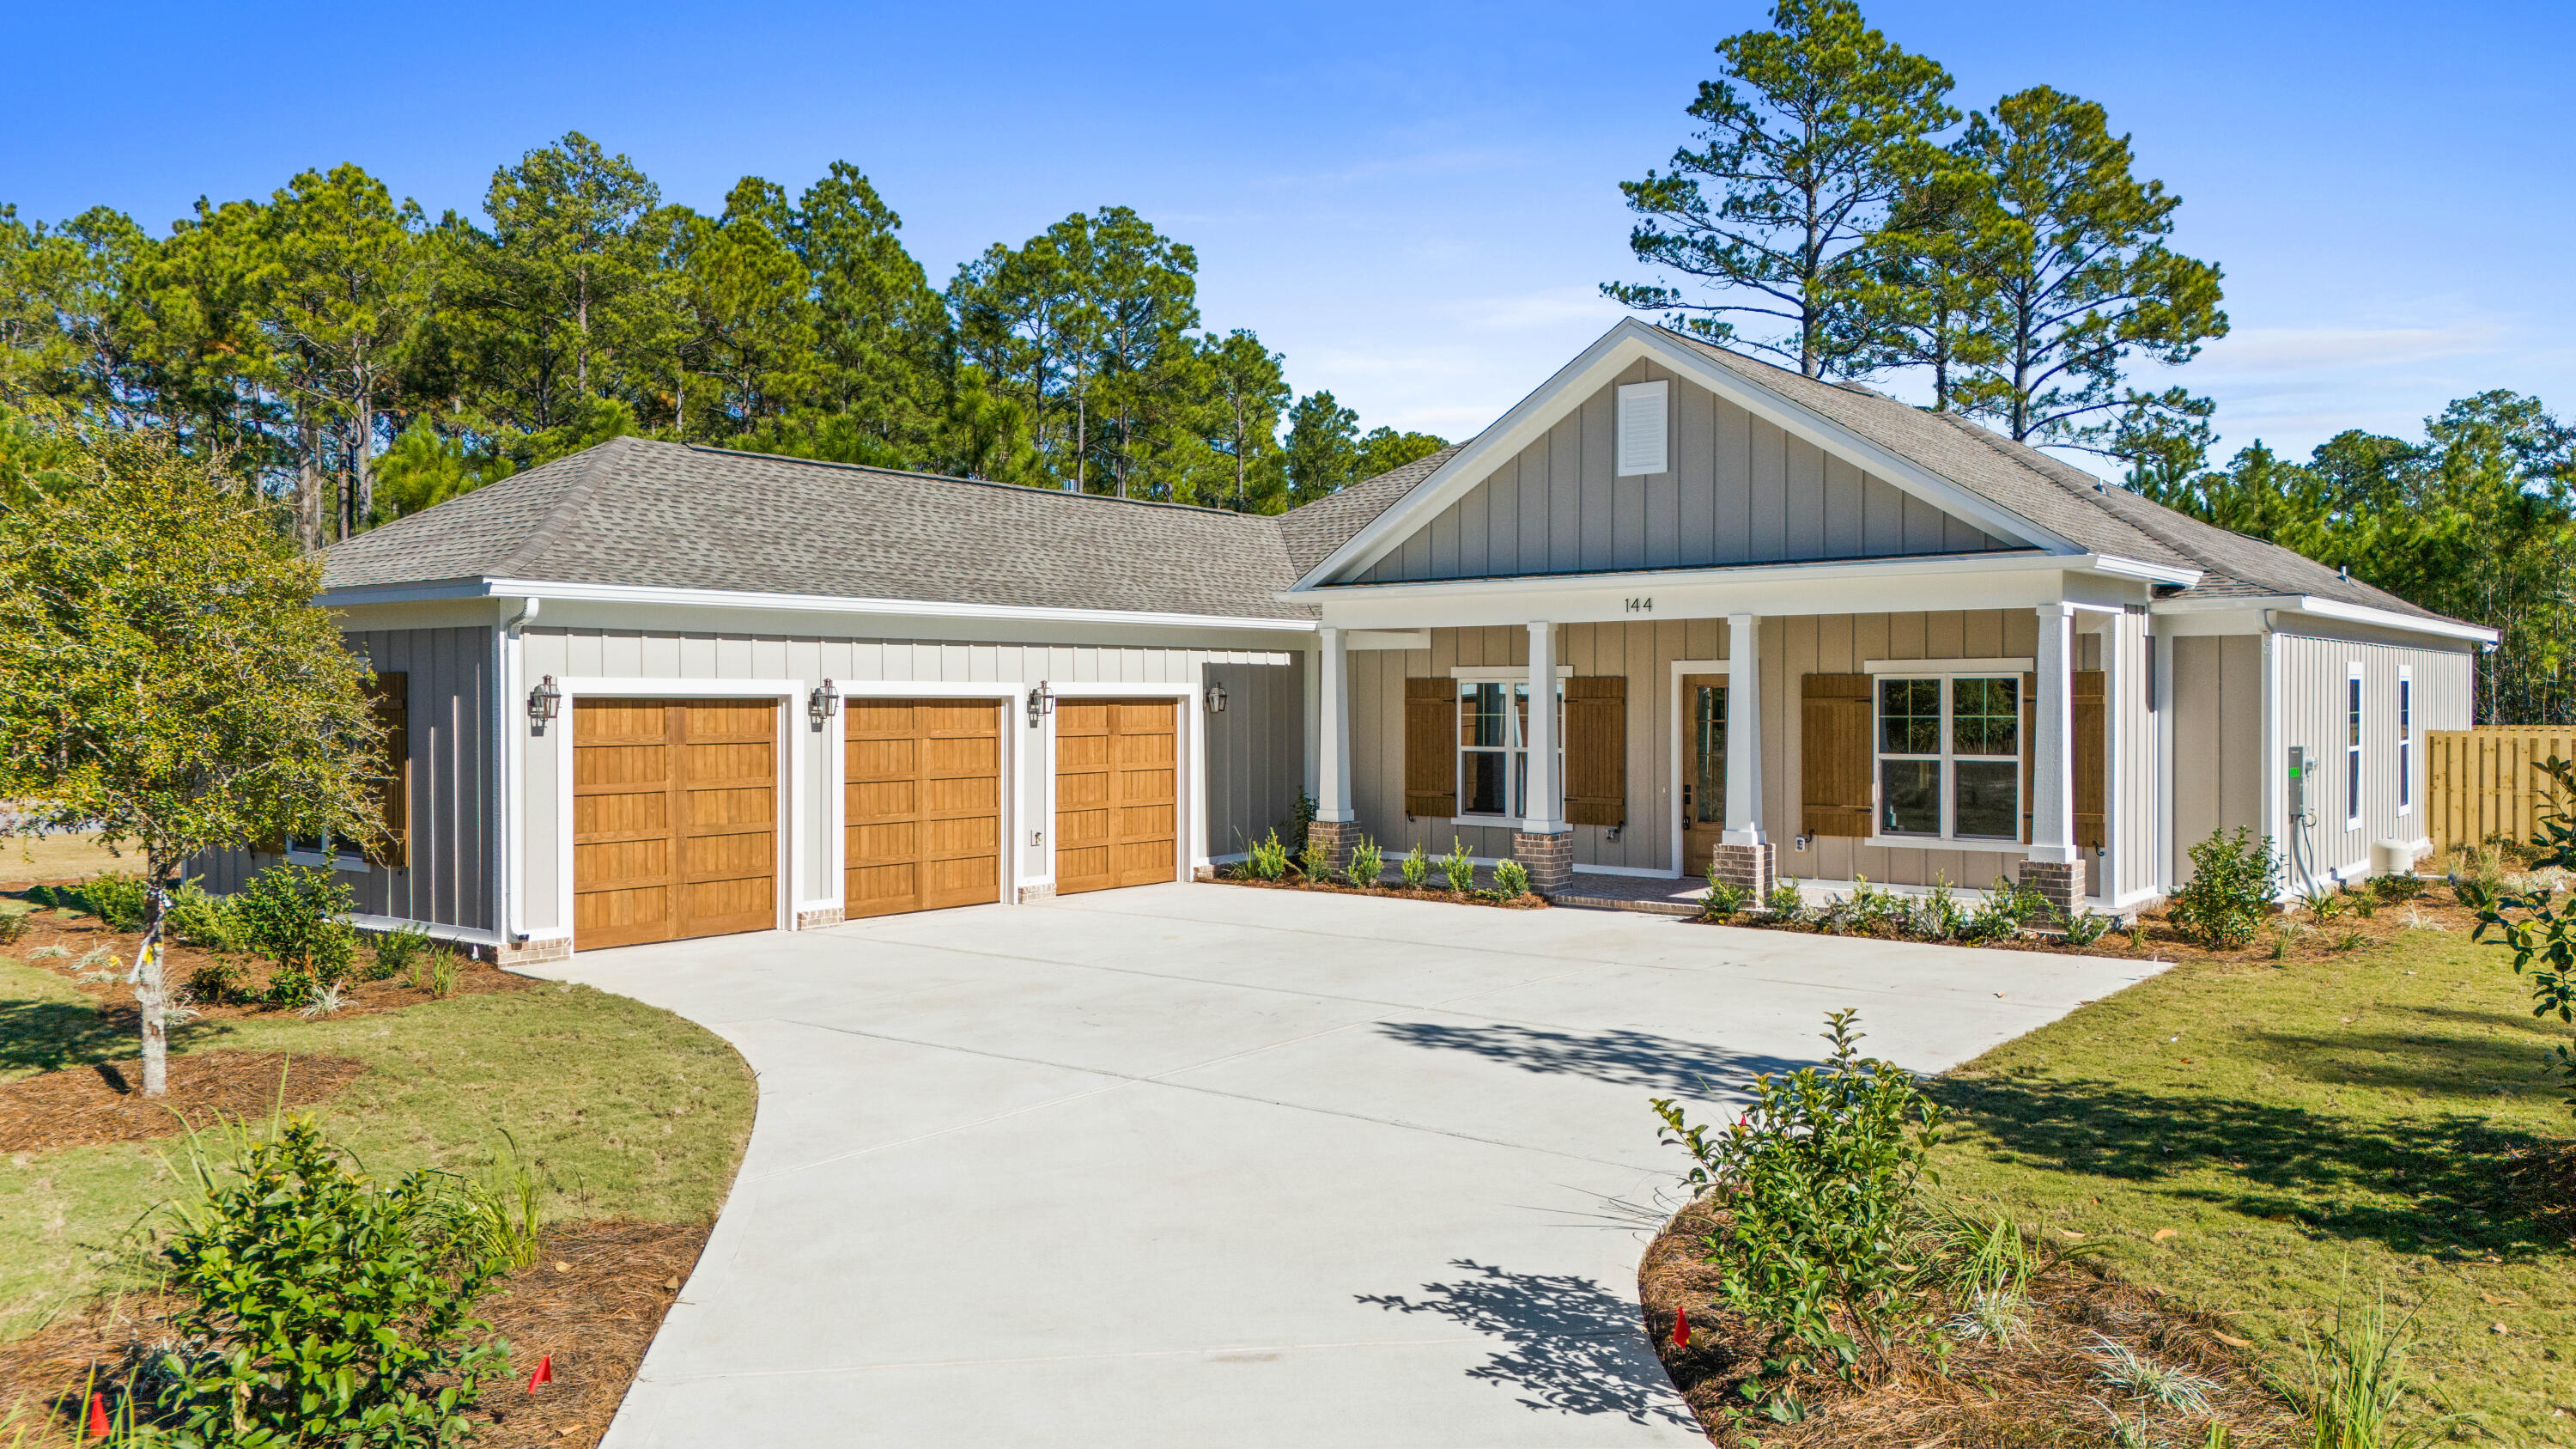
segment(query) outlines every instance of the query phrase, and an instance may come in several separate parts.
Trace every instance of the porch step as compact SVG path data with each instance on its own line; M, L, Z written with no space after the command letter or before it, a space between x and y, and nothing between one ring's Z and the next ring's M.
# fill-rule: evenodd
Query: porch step
M1698 905L1662 899L1631 899L1585 894L1578 892L1564 892L1545 896L1551 906L1622 911L1665 915L1684 918L1694 917L1700 913Z
M1578 872L1566 888L1546 896L1552 905L1690 917L1699 914L1706 887L1696 879L1603 875Z

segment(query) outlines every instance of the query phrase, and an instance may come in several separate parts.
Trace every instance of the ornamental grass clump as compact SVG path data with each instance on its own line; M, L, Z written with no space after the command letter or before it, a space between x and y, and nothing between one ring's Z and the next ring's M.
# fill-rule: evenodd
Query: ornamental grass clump
M1852 1384L1879 1383L1893 1370L1899 1345L1926 1332L1933 1303L1919 1267L1910 1262L1922 1218L1919 1187L1934 1180L1928 1159L1943 1136L1941 1110L1923 1095L1913 1075L1884 1061L1859 1056L1855 1012L1843 1009L1827 1017L1831 1054L1822 1066L1755 1076L1745 1088L1752 1102L1723 1133L1690 1123L1673 1099L1654 1099L1664 1142L1684 1147L1695 1161L1682 1184L1695 1195L1717 1193L1726 1221L1699 1244L1706 1260L1721 1271L1723 1294L1730 1306L1768 1331L1764 1376L1775 1399L1800 1374L1829 1374Z

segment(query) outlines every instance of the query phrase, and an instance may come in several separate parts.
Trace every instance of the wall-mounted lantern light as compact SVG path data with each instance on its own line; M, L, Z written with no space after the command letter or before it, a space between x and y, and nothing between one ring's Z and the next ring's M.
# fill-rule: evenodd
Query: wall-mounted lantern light
M1227 708L1228 694L1220 683L1210 683L1205 692L1206 708L1210 714L1222 714Z
M1027 720L1030 728L1038 728L1044 715L1051 713L1054 706L1054 697L1049 683L1042 680L1027 695Z
M841 697L833 680L826 678L809 693L808 706L809 719L816 730L823 729L827 721L837 713Z
M563 695L550 674L543 676L541 683L530 691L528 699L528 714L532 723L541 726L557 718Z

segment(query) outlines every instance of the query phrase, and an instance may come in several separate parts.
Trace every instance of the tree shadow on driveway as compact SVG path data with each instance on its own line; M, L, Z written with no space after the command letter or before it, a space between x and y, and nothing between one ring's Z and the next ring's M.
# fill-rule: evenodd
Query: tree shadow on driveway
M1451 1261L1462 1275L1454 1281L1422 1285L1422 1297L1362 1294L1357 1301L1406 1315L1432 1314L1504 1343L1468 1373L1467 1377L1521 1390L1520 1404L1534 1412L1619 1416L1637 1424L1662 1423L1698 1430L1697 1420L1684 1407L1646 1337L1640 1309L1594 1281L1577 1275L1518 1274L1466 1259Z
M1543 1030L1503 1023L1465 1025L1425 1022L1383 1022L1376 1029L1397 1041L1422 1048L1464 1052L1533 1072L1577 1075L1658 1095L1736 1096L1743 1081L1755 1073L1793 1070L1811 1062L1771 1056L1731 1052L1715 1046L1629 1029L1578 1032Z

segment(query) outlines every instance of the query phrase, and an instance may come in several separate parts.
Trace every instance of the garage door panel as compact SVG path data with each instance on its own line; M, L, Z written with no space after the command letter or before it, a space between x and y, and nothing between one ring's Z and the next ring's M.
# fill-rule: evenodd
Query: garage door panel
M767 830L729 834L703 834L687 837L683 844L683 872L685 879L700 880L721 877L769 876L773 863L774 839Z
M597 745L575 750L575 786L590 785L606 788L650 783L659 785L668 779L668 751L666 745L656 744Z
M754 877L690 883L683 888L685 912L696 936L769 928L775 921L774 899L769 875Z
M686 753L685 780L691 786L743 783L770 784L774 778L773 754L768 743L730 742L701 743L692 741Z
M881 737L850 740L845 749L845 911L851 918L996 901L1000 897L1002 712L998 702L969 700L870 701L867 711L853 710L844 727Z
M1058 708L1058 818L1057 891L1069 893L1173 880L1177 875L1177 706L1170 700L1060 701Z
M584 887L602 891L667 881L670 875L670 841L666 838L575 843L576 880Z
M714 828L773 824L774 788L738 787L691 790L686 797L689 825L699 828Z
M852 698L845 701L845 733L854 738L863 735L894 735L908 738L915 732L915 710L913 701L888 699Z
M773 738L777 706L769 700L731 702L692 702L688 704L688 737L692 742L735 741L755 741L765 748Z
M574 931L580 949L770 928L777 918L776 705L772 701L576 700L574 712Z
M574 831L577 839L587 837L638 836L663 837L670 829L668 790L659 788L649 792L634 791L619 793L577 794L574 801Z

